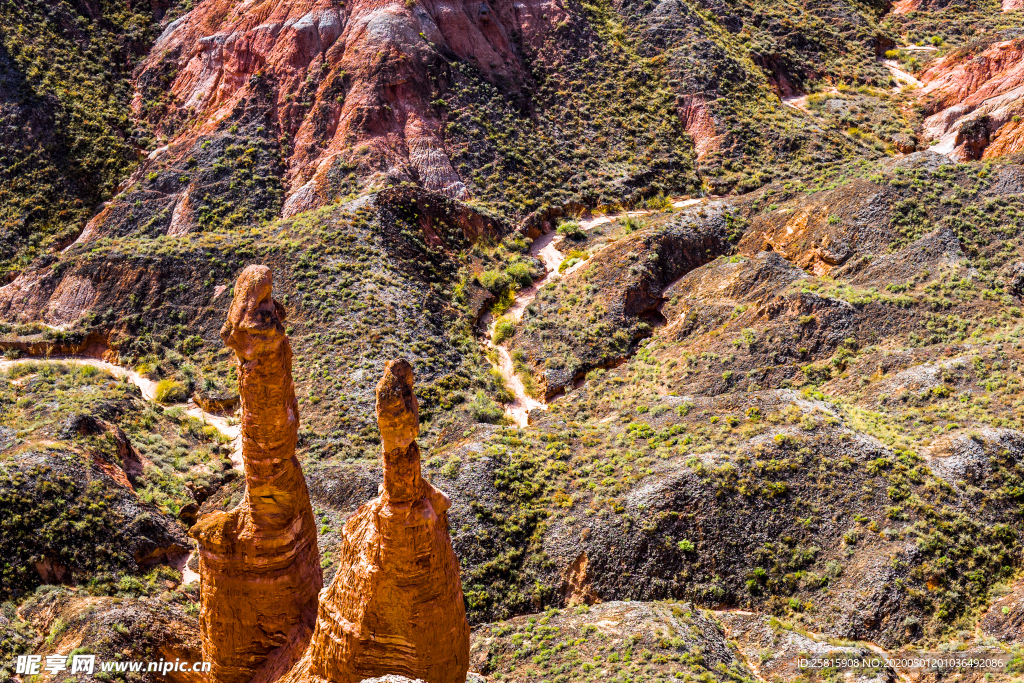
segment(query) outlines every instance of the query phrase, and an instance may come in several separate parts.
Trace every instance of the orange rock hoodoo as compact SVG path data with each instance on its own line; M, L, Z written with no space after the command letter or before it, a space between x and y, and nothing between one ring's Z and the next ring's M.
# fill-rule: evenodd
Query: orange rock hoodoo
M300 649L315 624L318 594L323 586L315 524L307 489L295 452L299 419L291 372L291 348L282 324L283 308L272 297L272 274L265 266L248 266L237 279L234 298L220 336L236 353L242 411L242 450L246 482L245 498L234 510L205 515L189 533L198 541L202 600L201 622L204 660L212 662L211 678L219 683L246 683L276 649ZM277 665L285 669L290 661L286 658Z
M352 683L387 674L398 674L435 683L462 683L466 678L469 660L469 637L457 560L451 545L447 521L448 498L420 476L420 452L415 440L418 433L418 405L413 392L413 371L405 360L390 361L377 388L377 417L383 445L384 479L377 498L362 506L346 523L339 555L340 565L337 575L321 601L315 631L305 655L281 683L319 682Z

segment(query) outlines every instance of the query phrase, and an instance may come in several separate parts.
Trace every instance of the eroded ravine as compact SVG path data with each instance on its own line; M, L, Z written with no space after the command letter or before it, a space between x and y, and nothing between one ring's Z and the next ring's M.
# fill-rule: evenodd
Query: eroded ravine
M493 341L497 320L489 313L484 317L487 333L486 343L488 348L496 351L498 361L496 368L501 374L514 397L513 401L505 405L505 413L519 426L526 426L529 421L529 413L533 410L546 410L547 405L542 401L529 396L521 379L516 372L512 357L504 344L495 345ZM556 245L564 238L553 231L537 238L530 247L530 255L541 260L546 272L531 284L517 292L514 303L502 317L510 319L516 324L520 322L526 308L536 297L540 289L559 275L558 270L565 257Z
M544 274L530 285L518 291L513 304L501 317L509 320L518 326L526 309L544 286L556 279L569 276L590 261L593 256L609 245L605 245L600 249L589 254L587 258L560 272L565 256L558 247L565 237L553 231L536 238L530 248L530 255L540 260L545 268ZM513 401L505 405L505 414L521 427L528 425L530 411L535 410L547 410L547 403L528 395L521 379L516 372L514 361L504 344L494 345L493 340L497 320L489 312L483 319L487 333L486 343L488 348L496 351L498 362L495 367L501 374L514 397ZM602 215L580 220L579 225L585 231L590 231L596 226L616 221L622 218L637 217L655 213L651 210L637 210ZM678 200L672 203L673 208L678 209L696 205L705 202L708 198Z

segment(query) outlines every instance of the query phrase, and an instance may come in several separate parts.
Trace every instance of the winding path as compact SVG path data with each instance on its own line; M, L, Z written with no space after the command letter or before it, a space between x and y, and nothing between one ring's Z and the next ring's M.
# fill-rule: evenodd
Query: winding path
M514 397L513 401L505 405L505 412L519 427L528 426L530 410L547 410L547 405L541 401L529 396L521 379L515 371L514 363L508 350L504 345L494 345L493 340L496 321L489 312L484 319L487 332L487 346L496 350L498 358L497 370L501 373ZM527 306L535 299L540 289L559 275L558 269L564 259L562 252L557 249L557 244L564 238L553 231L538 237L531 246L530 255L541 260L545 268L545 274L518 292L514 302L503 317L508 318L517 324L520 322Z
M919 88L923 87L923 83L911 74L900 68L899 63L894 60L883 60L883 64L890 72L897 83L898 83L897 90L901 90L903 86Z
M560 273L559 269L566 257L557 247L565 238L553 231L537 237L531 245L530 255L542 261L546 272L530 285L518 291L513 304L502 317L509 319L518 325L526 309L545 285L558 278L570 275L588 262L599 250L591 253L586 260L582 260ZM483 319L487 332L487 347L495 349L498 357L497 370L501 373L514 396L513 401L505 405L505 412L519 427L528 426L530 412L534 410L547 410L547 404L528 395L522 381L515 371L514 363L506 346L493 344L494 327L497 322L489 312ZM579 221L581 228L588 231L599 225L613 222L622 218L643 216L654 212L650 210L637 210L597 216ZM677 200L671 204L674 209L684 208L706 202L707 198Z
M116 378L128 381L139 388L145 401L155 402L157 382L141 375L136 371L95 358L78 356L56 356L46 358L34 357L12 360L0 360L0 372L5 372L17 365L33 363L59 363L69 365L90 366L104 371ZM172 406L182 408L186 414L214 427L221 434L231 440L232 448L229 456L233 469L244 473L242 454L242 441L240 437L240 424L230 424L227 416L210 414L204 411L197 405L190 401ZM172 564L182 575L182 586L199 580L199 575L187 566L195 552L182 555Z

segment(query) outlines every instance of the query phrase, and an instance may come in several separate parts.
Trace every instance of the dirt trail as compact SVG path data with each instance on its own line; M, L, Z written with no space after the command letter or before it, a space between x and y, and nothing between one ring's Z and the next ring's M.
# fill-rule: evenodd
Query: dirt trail
M781 100L784 105L789 106L809 115L814 115L808 105L808 101L811 94L831 95L840 93L838 89L834 87L827 87L815 93L807 93L782 97Z
M898 84L897 89L902 89L902 86L913 87L918 88L923 87L923 83L911 74L901 69L895 60L883 60L883 63L890 72Z
M136 371L95 358L74 356L54 356L46 358L32 357L13 360L0 360L0 371L5 371L18 364L37 363L62 363L68 365L90 366L102 370L119 379L124 379L139 387L144 399L151 402L155 402L157 382L141 375ZM191 402L170 406L182 408L186 414L214 427L223 435L231 440L233 445L230 457L233 467L239 471L243 470L241 454L240 426L229 424L229 417L207 413Z
M488 344L496 349L498 357L498 368L514 396L514 400L505 406L505 412L520 428L529 425L529 415L532 410L547 410L547 404L531 397L527 394L523 382L515 371L514 363L507 348L502 345L495 346L488 340Z
M906 87L923 87L922 83L915 77L901 68L896 60L887 60L882 60L883 65L888 69L897 83L894 91L899 91ZM804 94L781 97L781 103L807 114L813 114L808 105L809 92ZM934 48L912 46L904 49L908 49L924 51L934 50ZM831 87L821 91L821 93L835 94L839 92L836 88Z
M86 357L64 356L45 358L28 358L13 360L0 360L0 372L4 372L18 364L37 363L61 363L69 365L90 366L104 371L117 378L126 380L139 387L145 400L155 402L157 382L145 377L134 371L102 360ZM191 402L171 406L182 408L186 414L214 427L220 433L231 440L232 446L230 457L233 468L240 472L244 472L241 448L240 424L230 424L230 417L207 413ZM181 555L172 562L172 566L180 572L183 586L199 580L199 575L187 566L194 553Z
M502 317L519 324L526 309L545 285L558 278L568 276L585 265L596 252L592 252L588 258L577 263L560 273L559 269L566 257L558 248L564 237L553 231L537 238L530 247L530 255L540 260L545 268L545 274L517 293L514 302ZM515 371L514 364L508 350L502 345L495 346L492 342L496 321L489 312L483 319L488 333L487 347L496 349L498 360L497 367L514 396L514 400L505 406L505 412L518 426L526 426L529 422L529 413L533 410L547 410L547 403L528 396L522 382ZM651 214L653 210L637 210L603 215L579 220L582 229L588 231L597 226L627 217L636 217ZM677 200L671 204L674 209L684 208L705 202L708 198Z
M140 388L144 399L154 402L157 382L144 377L134 371L108 362L93 358L72 356L55 356L45 358L31 357L13 360L0 360L0 371L5 371L19 364L41 363L60 363L68 365L90 366L103 370L119 379L126 379Z
M791 107L807 114L811 114L811 112L807 105L809 94L804 94L802 95L797 95L782 97L781 100L784 105Z
M520 427L526 426L529 422L529 413L533 410L547 410L546 404L529 396L526 392L524 384L515 371L514 363L506 346L493 344L493 338L496 321L489 312L484 319L488 335L487 340L488 347L496 349L498 360L497 368L504 378L514 397L513 401L505 406L505 412ZM535 299L537 294L542 287L559 275L558 269L564 259L562 252L557 249L557 244L564 238L553 231L537 238L530 247L530 254L541 260L545 268L545 274L517 293L514 303L502 317L509 318L518 324L527 306Z
M188 566L196 552L194 551L187 554L178 556L172 563L173 568L180 572L182 578L181 585L185 586L200 580L200 575Z
M544 275L525 288L517 292L515 303L510 307L503 317L512 318L517 324L521 319L525 308L534 300L540 289L550 281L559 275L558 270L565 257L556 246L565 238L552 231L537 238L533 243L530 250L531 256L540 259L544 265L545 271Z

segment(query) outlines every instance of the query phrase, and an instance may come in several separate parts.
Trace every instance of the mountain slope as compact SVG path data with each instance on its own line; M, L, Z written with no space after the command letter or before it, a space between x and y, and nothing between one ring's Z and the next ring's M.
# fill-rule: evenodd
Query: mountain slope
M167 7L166 3L138 3L125 0L103 0L93 3L27 1L0 4L0 19L5 27L0 40L0 281L5 282L37 255L73 240L102 200L109 199L138 162L138 150L152 141L146 128L131 117L132 70L149 48Z

